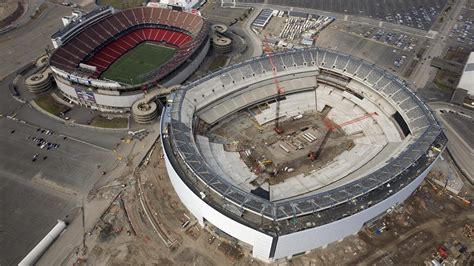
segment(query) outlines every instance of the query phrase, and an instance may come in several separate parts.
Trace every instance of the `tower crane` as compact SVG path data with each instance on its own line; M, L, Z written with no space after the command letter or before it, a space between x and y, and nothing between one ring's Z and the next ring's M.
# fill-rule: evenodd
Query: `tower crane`
M274 129L278 134L282 134L284 132L283 131L280 126L279 115L280 117L280 101L281 97L285 94L285 90L284 89L281 85L277 77L276 69L275 65L273 61L273 52L271 48L270 48L268 44L267 38L265 35L264 40L264 51L266 54L268 58L269 63L272 68L273 81L275 85L277 93L276 104L276 110L275 125Z
M309 152L307 156L311 161L315 161L320 155L323 147L326 143L329 138L330 133L334 130L341 129L346 126L350 125L371 117L379 115L375 112L371 112L373 113L367 113L361 116L344 122L339 124L336 124L326 117L323 118L323 121L326 128L326 132L324 134L323 139L320 143L319 146L317 146L315 151L313 151Z

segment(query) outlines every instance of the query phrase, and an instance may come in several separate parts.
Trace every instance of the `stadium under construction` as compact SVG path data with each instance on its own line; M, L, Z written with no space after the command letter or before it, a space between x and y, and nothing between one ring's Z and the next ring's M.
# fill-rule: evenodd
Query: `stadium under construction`
M315 48L276 53L256 58L225 68L178 88L171 93L161 118L162 142L167 170L173 186L181 200L202 226L220 232L248 248L254 257L269 262L307 252L339 240L356 233L366 224L380 217L402 202L416 190L446 146L447 139L433 113L405 83L392 74L359 58L326 49Z

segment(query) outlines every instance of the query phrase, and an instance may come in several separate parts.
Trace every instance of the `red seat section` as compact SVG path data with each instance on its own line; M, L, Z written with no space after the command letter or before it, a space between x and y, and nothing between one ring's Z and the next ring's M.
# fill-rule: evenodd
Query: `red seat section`
M54 66L71 73L80 71L79 64L99 47L108 42L108 44L93 55L86 63L96 66L99 69L90 76L96 78L116 60L125 53L143 41L148 41L161 42L178 48L176 55L164 66L160 70L164 76L167 70L173 69L178 65L194 51L207 33L203 28L204 22L202 18L196 15L185 12L180 12L169 9L146 7L139 7L117 12L99 22L87 27L82 30L56 50L51 57L50 62L51 66ZM135 26L139 28L116 39L112 38ZM152 25L157 28L146 28L145 24ZM179 32L171 29L180 29L187 33ZM170 26L166 29L157 27Z
M99 76L101 72L105 71L109 66L128 51L144 41L160 42L180 48L182 48L192 40L192 37L183 33L171 30L155 28L142 28L129 33L115 40L104 47L100 50L89 60L85 63L97 67L97 71L93 76ZM80 47L73 47L80 51L82 46Z

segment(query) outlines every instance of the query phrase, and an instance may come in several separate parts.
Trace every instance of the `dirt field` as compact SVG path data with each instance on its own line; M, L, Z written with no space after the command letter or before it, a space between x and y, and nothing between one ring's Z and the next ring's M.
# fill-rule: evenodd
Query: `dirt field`
M280 129L284 132L278 135L274 129L274 121L260 126L250 113L241 112L226 120L210 130L205 129L200 133L219 143L224 142L229 143L224 146L226 151L237 151L241 153L241 157L248 167L258 174L264 173L268 180L255 180L255 186L267 181L272 185L280 183L286 179L301 173L306 173L320 168L345 151L353 147L353 142L351 138L356 138L360 136L346 136L343 131L335 130L329 132L323 122L321 114L316 112L305 112L303 118L296 120L291 119L281 120ZM318 138L310 142L302 136L307 132ZM314 161L307 157L311 151L318 155ZM290 152L285 152L280 145L286 147ZM244 151L251 151L251 155L246 155ZM258 113L258 107L252 111ZM291 172L283 171L292 168Z
M225 238L200 227L192 216L179 201L168 179L162 158L162 153L158 143L149 161L127 177L115 181L97 192L96 198L116 198L92 232L86 232L86 254L81 256L83 248L79 247L70 255L70 261L78 264L113 265L264 265L244 254L250 253L248 249L239 246ZM441 244L446 243L447 246L456 241L466 247L466 252L456 258L461 265L469 265L474 255L474 241L467 238L465 224L473 225L474 216L473 207L450 195L442 189L425 182L405 204L373 223L367 226L360 232L341 241L313 251L308 254L277 262L289 265L385 265L389 264L402 265L419 265L431 260ZM472 195L473 187L466 184L460 195L467 196ZM448 252L448 260L453 260L454 253Z
M466 236L466 224L473 225L474 215L472 203L469 205L440 188L431 185L425 181L421 187L403 205L381 219L366 227L355 236L348 237L341 242L332 244L325 249L319 249L305 256L293 259L291 264L311 263L315 265L333 265L337 264L350 265L421 265L425 262L432 260L440 245L446 243L447 247L453 242L458 241L466 247L467 251L456 259L460 265L472 265L474 253L474 238L470 239ZM473 187L466 184L461 193L463 196L472 195ZM447 261L452 261L457 254L448 251Z
M449 71L440 69L438 70L434 79L434 83L441 89L449 91L454 90L457 85L460 79L460 75ZM469 54L466 50L454 49L448 49L445 54L444 59L449 60L463 64L464 64Z
M186 210L179 201L171 186L163 164L161 151L156 150L152 155L150 162L147 166L143 166L128 177L117 180L97 191L95 198L116 199L99 221L92 232L86 232L86 254L82 256L83 248L79 247L71 254L70 261L80 264L109 265L215 265L229 264L233 262L230 257L232 253L226 254L219 248L222 244L222 240L214 239L211 243L212 236L197 225L195 220ZM182 224L189 221L183 229Z

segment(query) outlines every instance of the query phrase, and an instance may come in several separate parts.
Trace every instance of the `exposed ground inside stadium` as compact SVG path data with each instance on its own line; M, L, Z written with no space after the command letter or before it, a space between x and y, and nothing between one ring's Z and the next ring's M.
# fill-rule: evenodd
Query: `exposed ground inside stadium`
M102 75L101 78L117 81L118 82L132 85L140 83L144 80L146 80L146 74L156 69L157 69L171 59L175 53L175 49L168 46L161 45L153 42L144 42L128 52L111 65Z
M272 186L283 182L290 177L322 168L340 154L355 147L352 138L357 138L360 134L346 135L342 129L328 131L324 122L322 113L315 111L308 111L296 118L280 119L278 128L281 132L277 133L275 120L261 126L252 115L260 113L264 110L269 108L267 104L262 104L253 108L237 113L205 132L199 132L214 142L223 142L225 151L232 152L239 152L247 167L260 175L253 180L248 181L257 187L267 182ZM313 136L317 139L308 139L308 136ZM245 157L246 152L251 154Z

